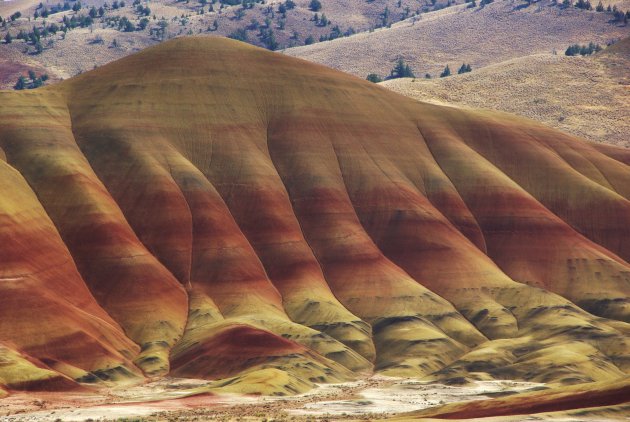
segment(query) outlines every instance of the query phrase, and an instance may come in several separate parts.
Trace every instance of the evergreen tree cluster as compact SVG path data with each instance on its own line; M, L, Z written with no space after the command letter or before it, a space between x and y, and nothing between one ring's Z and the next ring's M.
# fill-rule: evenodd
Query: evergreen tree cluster
M386 79L407 78L416 78L412 70L408 64L406 64L402 58L399 58L392 70L391 69L390 74Z
M605 8L601 0L598 3L594 8L589 0L578 0L574 3L572 3L572 0L563 0L562 5L564 7L568 7L572 5L580 9L589 11L594 10L600 13L610 13L614 16L611 22L616 23L622 23L626 25L630 19L630 10L624 12L617 7L616 5L612 6L610 4Z
M584 56L589 55L602 50L601 46L599 44L595 44L592 42L587 45L581 45L575 44L568 47L565 52L565 56L575 56L580 55Z
M464 64L466 63L462 64L458 71L458 75L459 74L467 73L472 71L472 68L470 64ZM450 68L449 71L450 73Z
M14 87L15 90L34 89L44 85L44 84L49 78L47 74L43 74L38 77L31 69L28 73L28 78L22 75L18 79Z
M575 7L584 10L592 10L593 8L589 0L577 0L576 4L575 2Z

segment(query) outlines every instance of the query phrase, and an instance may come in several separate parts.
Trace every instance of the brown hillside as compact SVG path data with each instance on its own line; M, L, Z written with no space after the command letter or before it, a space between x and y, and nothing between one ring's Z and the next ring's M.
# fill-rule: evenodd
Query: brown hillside
M609 14L583 11L575 8L562 9L547 1L537 2L528 7L522 7L525 3L514 1L496 1L484 7L468 8L463 5L424 15L418 20L410 20L398 23L389 28L323 43L288 49L285 53L348 72L363 78L370 73L387 76L398 58L403 58L419 78L427 73L436 78L447 64L456 71L462 63L470 63L474 69L529 55L557 51L561 54L570 44L595 42L604 45L613 40L627 37L630 33L630 26L617 26L608 22L612 19Z

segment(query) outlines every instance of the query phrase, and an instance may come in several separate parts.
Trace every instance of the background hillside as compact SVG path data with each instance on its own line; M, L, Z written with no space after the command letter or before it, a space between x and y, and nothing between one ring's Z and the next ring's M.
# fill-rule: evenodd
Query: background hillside
M342 0L321 0L321 9L314 11L310 0L245 2L245 6L234 0L207 1L203 0L137 0L119 1L93 0L43 1L19 0L0 3L0 15L6 20L0 27L0 40L10 33L11 43L0 41L0 86L11 89L19 75L29 69L50 75L49 83L93 68L169 38L181 35L214 35L231 36L269 49L284 50L288 54L324 64L363 77L373 72L386 76L398 58L405 58L417 75L436 74L447 64L458 67L462 62L471 63L473 69L534 53L549 53L554 50L563 51L570 44L591 41L602 44L627 36L630 30L622 21L614 22L614 13L581 10L573 6L565 7L545 1L529 3L507 0L473 7L448 0ZM27 41L16 39L22 30ZM10 16L19 11L22 15L12 20ZM626 6L621 1L618 6L622 12Z
M592 42L604 45L612 41L624 38L630 34L630 26L612 23L609 14L581 10L574 7L562 8L549 1L542 1L529 5L524 2L507 0L494 2L483 7L468 8L465 4L425 15L419 20L410 20L398 23L389 28L323 43L286 50L287 54L316 62L363 77L371 73L387 76L398 58L403 58L417 76L422 77L428 72L434 78L448 65L455 70L463 63L469 63L474 69L537 53L551 53L555 50L561 55L570 44Z
M393 79L382 83L387 88L419 100L437 103L478 108L486 108L518 114L590 140L610 143L630 147L630 86L627 81L630 74L630 56L628 52L629 38L595 55L571 57L563 55L539 54L513 59L464 74L432 79L410 78Z
M41 37L42 51L37 53L36 43L16 41L10 44L0 44L0 57L8 61L46 68L52 77L66 78L124 56L166 39L181 35L214 35L231 36L250 43L274 50L346 35L399 21L403 18L446 6L449 0L380 0L376 1L354 0L322 0L319 7L311 7L311 0L282 1L276 0L154 0L150 1L140 0L68 0L60 3L56 0L35 1L31 0L19 0L15 2L0 1L0 16L10 21L0 28L0 43L8 31L15 38L20 30L32 32L33 28L55 23L60 26L64 18L88 18L92 6L97 10L91 21L84 21L65 34L61 32ZM15 81L0 68L1 87L10 87ZM35 12L40 16L44 10L55 11L56 7L62 10L46 17L34 19ZM11 22L9 17L19 11L22 16ZM316 13L319 20L325 14L325 20L314 21ZM78 3L82 6L80 10L72 10ZM148 19L145 25L141 23L142 19ZM98 11L103 6L103 15Z

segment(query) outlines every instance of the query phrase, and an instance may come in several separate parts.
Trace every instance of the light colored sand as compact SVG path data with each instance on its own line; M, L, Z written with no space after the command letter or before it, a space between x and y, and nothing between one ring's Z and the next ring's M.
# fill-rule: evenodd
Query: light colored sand
M465 401L486 398L488 393L511 392L516 392L543 386L543 384L523 382L501 381L483 381L464 386L450 386L439 384L432 384L410 380L395 381L392 385L365 389L359 392L355 398L344 400L323 401L307 404L300 408L290 410L288 414L303 415L320 415L325 414L335 416L347 415L358 416L401 413L430 407L446 403Z
M322 385L307 393L290 397L261 397L224 394L185 397L209 383L201 380L171 379L123 389L110 390L100 395L53 393L15 395L0 402L0 421L48 421L58 419L66 421L75 421L146 417L159 414L159 418L174 417L184 420L189 417L219 417L263 415L284 415L298 418L338 416L377 417L421 409L445 403L487 398L489 394L501 392L516 392L543 386L543 384L506 381L479 382L463 386L450 386L382 376L375 376L353 382Z

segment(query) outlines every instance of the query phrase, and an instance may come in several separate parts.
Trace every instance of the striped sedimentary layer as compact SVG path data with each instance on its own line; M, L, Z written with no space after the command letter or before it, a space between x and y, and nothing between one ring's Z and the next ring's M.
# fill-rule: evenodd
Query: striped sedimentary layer
M499 113L465 111L415 102L353 77L313 64L219 38L178 38L56 85L28 92L0 92L0 357L0 385L6 390L25 388L80 388L81 383L114 383L168 375L222 379L240 391L285 394L303 391L318 382L342 381L373 371L389 375L433 378L520 379L558 384L616 380L630 371L630 170L626 150L591 144L532 122Z

